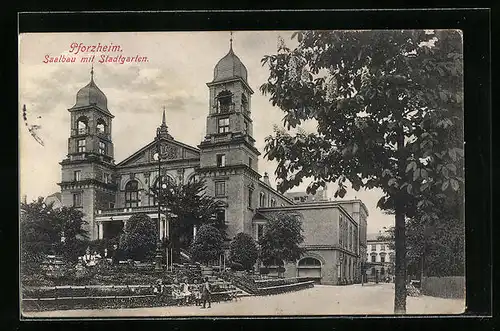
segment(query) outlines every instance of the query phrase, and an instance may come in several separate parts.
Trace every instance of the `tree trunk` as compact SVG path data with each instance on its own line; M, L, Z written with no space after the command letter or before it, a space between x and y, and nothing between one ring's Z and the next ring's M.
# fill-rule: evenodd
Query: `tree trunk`
M395 314L406 314L406 266L405 213L405 203L403 194L399 191L394 195L395 219L395 288L394 311ZM405 177L406 159L404 136L404 132L402 124L398 130L397 139L398 165L398 174L401 180L400 185Z
M405 214L401 207L400 203L396 204L395 216L395 290L394 313L397 314L406 314L406 264L405 262L406 258L405 235Z

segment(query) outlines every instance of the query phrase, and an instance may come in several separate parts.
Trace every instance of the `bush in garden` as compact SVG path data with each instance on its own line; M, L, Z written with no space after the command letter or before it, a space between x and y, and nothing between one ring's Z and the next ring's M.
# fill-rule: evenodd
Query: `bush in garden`
M238 233L231 242L230 246L229 259L234 262L243 266L243 270L251 270L256 261L258 257L258 252L257 247L255 242L251 236L245 233Z
M218 260L223 251L222 244L223 246L223 237L220 231L216 228L212 226L208 225L202 225L199 229L197 233L196 238L191 246L192 257L195 261L203 263L207 263L211 261Z
M237 262L231 262L230 264L230 268L233 270L237 271L241 271L245 270L244 266L241 264Z
M121 248L125 251L127 258L141 261L150 260L154 257L156 248L157 238L157 227L154 221L146 214L142 213L135 214L127 221L123 238L120 239Z

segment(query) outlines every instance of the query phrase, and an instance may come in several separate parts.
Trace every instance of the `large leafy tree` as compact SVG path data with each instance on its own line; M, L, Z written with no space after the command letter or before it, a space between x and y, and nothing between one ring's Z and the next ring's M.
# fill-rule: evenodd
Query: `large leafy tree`
M21 203L20 226L21 254L21 261L25 267L38 265L44 258L48 254L59 254L71 261L75 261L77 257L83 254L88 237L88 233L85 229L86 222L83 219L83 214L80 210L70 207L53 208L53 203L45 204L44 199L41 197L30 203Z
M171 216L172 224L170 230L172 235L170 239L174 248L182 247L187 248L192 242L193 226L210 225L217 227L225 237L226 224L216 218L217 211L223 208L222 202L205 193L205 182L202 180L195 180L185 184L177 184L168 180L162 180L162 189L152 188L151 193L156 198L160 193L160 202L162 207L166 209Z
M124 233L120 241L120 247L128 258L141 261L147 260L151 260L154 256L156 248L158 235L157 223L146 214L142 213L138 213L131 216L127 222Z
M299 259L304 253L304 248L300 246L304 242L304 237L302 233L302 226L301 215L296 213L284 212L278 212L267 215L268 221L266 224L263 236L259 239L260 251L260 258L265 266L269 265L273 261L277 259L283 261L294 262Z
M258 257L258 251L257 246L255 242L251 236L245 233L238 233L233 239L230 244L229 259L233 262L240 264L244 270L251 270L256 261Z
M261 91L270 96L270 101L285 112L284 122L289 130L308 120L317 121L317 133L308 133L300 129L295 135L277 128L274 135L266 138L266 156L271 160L277 160L278 187L282 192L297 185L305 178L313 178L307 191L312 192L329 182L337 182L338 189L334 196L344 197L349 182L354 190L378 188L384 192L377 206L394 212L396 256L395 313L406 313L405 258L405 218L414 216L417 204L425 200L425 191L438 188L442 191L461 189L463 180L457 171L463 157L462 117L463 113L462 62L462 39L459 31L310 31L294 33L299 45L292 50L281 42L277 54L263 57L262 62L269 66L270 74L267 82L261 86Z
M191 243L191 251L193 259L198 262L204 263L208 263L216 260L220 257L223 252L223 237L220 231L216 228L210 225L202 225L199 229L196 236L195 240Z

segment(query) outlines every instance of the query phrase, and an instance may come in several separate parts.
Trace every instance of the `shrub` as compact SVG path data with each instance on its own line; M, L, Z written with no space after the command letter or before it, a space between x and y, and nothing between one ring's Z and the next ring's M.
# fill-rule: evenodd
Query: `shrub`
M223 237L220 231L216 228L212 226L208 225L204 225L199 228L196 238L191 247L192 258L198 262L207 263L210 261L218 260L223 251L222 247L223 243Z
M155 222L146 214L142 213L135 214L127 221L124 235L121 241L122 247L126 253L127 257L132 259L141 261L145 260L149 260L154 257L157 240L157 231Z
M230 247L230 252L229 259L234 262L240 264L244 270L251 270L258 257L258 252L256 244L252 237L250 235L243 233L238 233L231 242Z
M242 264L235 262L231 262L230 264L230 268L233 270L237 271L241 271L245 270L245 269Z

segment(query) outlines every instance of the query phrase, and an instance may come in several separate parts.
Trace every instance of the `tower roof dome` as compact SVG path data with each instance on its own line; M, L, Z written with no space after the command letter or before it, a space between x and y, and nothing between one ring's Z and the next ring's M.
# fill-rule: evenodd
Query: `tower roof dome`
M105 111L110 112L107 108L107 98L103 92L98 88L93 79L93 69L91 72L91 81L85 86L78 91L76 97L76 102L73 108L77 108L87 106L94 105Z
M234 52L231 45L229 52L218 62L214 69L214 77L213 82L221 81L233 78L238 77L242 78L247 83L247 69L238 57Z

